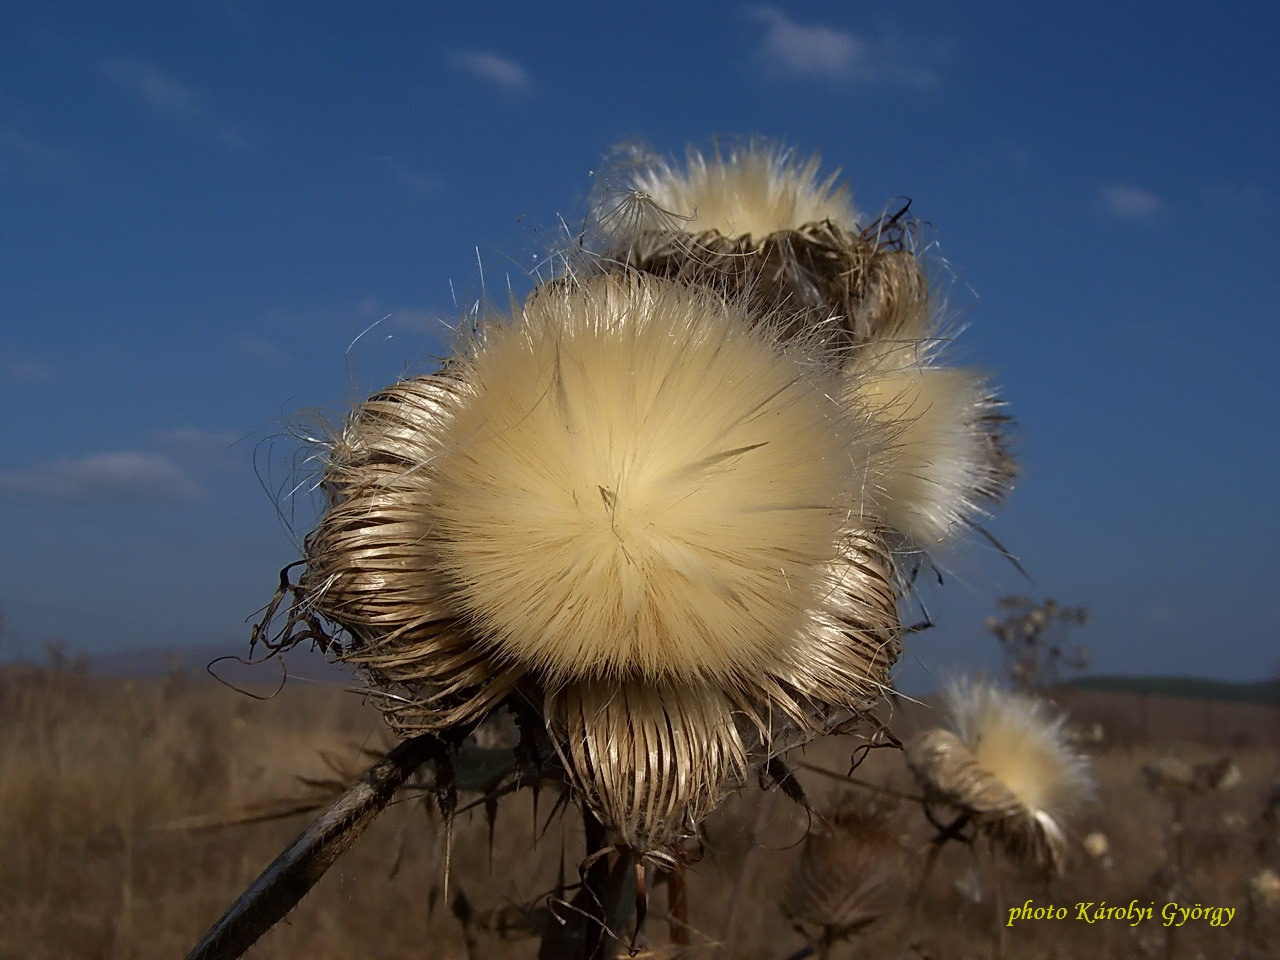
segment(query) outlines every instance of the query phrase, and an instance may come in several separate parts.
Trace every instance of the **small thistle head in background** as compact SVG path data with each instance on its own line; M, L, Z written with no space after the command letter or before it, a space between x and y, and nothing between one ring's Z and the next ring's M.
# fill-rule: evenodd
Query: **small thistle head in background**
M815 826L806 838L791 880L791 890L784 908L798 930L820 950L846 939L893 910L901 903L905 858L892 823L893 805L873 797L846 793L828 812L815 818Z
M1114 864L1111 845L1109 839L1106 834L1100 831L1093 831L1084 837L1081 842L1081 846L1087 856L1106 869L1110 869Z
M1064 822L1093 792L1093 781L1086 758L1075 750L1066 734L1064 718L1051 716L1045 701L983 683L956 680L945 689L944 699L949 715L949 727L926 730L906 744L907 762L924 789L927 800L949 805L1015 858L1054 868L1060 867L1066 848Z
M1273 868L1264 868L1250 878L1248 888L1250 902L1254 910L1261 912L1280 912L1280 876Z

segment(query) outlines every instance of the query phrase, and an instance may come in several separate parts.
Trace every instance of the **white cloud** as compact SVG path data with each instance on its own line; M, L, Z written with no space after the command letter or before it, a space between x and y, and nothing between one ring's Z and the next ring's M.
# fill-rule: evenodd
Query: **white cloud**
M244 132L235 125L222 122L212 117L195 93L179 81L163 73L153 65L144 61L126 58L111 58L101 62L99 66L103 75L118 87L138 100L155 113L181 121L191 126L203 135L210 137L227 149L242 153L249 149L249 142Z
M0 489L47 499L68 501L141 500L171 502L188 502L203 499L207 493L193 478L169 458L154 454L123 451L93 454L78 458L63 458L24 468L0 470Z
M1101 190L1101 199L1105 209L1112 215L1120 219L1135 221L1147 220L1159 213L1165 206L1164 201L1154 194L1143 189L1125 185L1110 185Z
M490 52L455 52L450 59L453 65L478 78L508 89L521 89L530 85L530 78L526 70L519 64L512 60Z
M825 25L803 25L790 18L785 12L773 6L755 5L746 9L749 15L765 24L766 30L760 55L767 70L777 75L830 80L847 80L868 83L886 83L925 87L935 85L940 78L934 64L947 56L946 45L938 42L909 41L888 31L875 40Z

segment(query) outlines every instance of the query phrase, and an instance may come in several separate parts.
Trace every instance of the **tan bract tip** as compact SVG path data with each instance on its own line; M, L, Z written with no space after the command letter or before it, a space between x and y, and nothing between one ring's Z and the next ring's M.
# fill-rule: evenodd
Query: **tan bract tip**
M714 230L726 237L750 236L760 239L773 233L827 220L844 229L855 230L856 216L845 188L835 186L836 175L819 180L819 158L800 161L787 149L757 142L708 155L690 148L683 169L663 159L633 173L633 188L648 195L659 207L685 221L684 229L693 234Z
M433 459L432 535L454 607L490 641L499 660L528 666L551 683L602 676L730 680L756 670L795 635L818 602L827 563L836 558L851 469L839 410L828 389L716 296L633 274L568 285L533 298L515 323L493 326L458 372L466 394L440 435L440 451Z

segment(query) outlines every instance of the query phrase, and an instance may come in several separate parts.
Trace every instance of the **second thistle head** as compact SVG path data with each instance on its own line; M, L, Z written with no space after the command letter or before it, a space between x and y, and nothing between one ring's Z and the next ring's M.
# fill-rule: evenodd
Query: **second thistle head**
M925 790L927 798L949 805L1014 857L1057 869L1066 851L1065 819L1093 794L1093 781L1086 758L1075 750L1067 736L1064 718L1052 715L1045 701L980 682L954 681L943 692L950 719L947 727L925 730L906 745L908 763Z

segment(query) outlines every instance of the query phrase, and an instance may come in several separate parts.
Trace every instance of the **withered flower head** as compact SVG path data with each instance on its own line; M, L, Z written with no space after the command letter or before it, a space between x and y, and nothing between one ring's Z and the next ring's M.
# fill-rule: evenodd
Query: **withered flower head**
M914 224L904 210L860 227L846 191L836 185L835 175L821 179L817 157L802 161L789 150L759 141L709 153L690 148L683 163L634 151L615 172L601 179L608 186L596 197L595 222L603 245L601 267L614 263L688 283L700 284L742 298L783 323L792 333L812 341L817 333L823 342L822 354L838 364L859 345L881 337L914 336L928 325L929 293L927 281L912 251Z
M930 799L946 803L971 818L978 827L1015 857L1051 867L1060 866L1066 847L1063 820L1092 794L1093 784L1088 762L1069 742L1062 717L1052 717L1044 701L984 683L957 681L949 685L943 694L950 716L949 728L934 728L921 733L906 745L908 763Z
M806 838L791 880L791 887L785 908L794 923L816 944L828 948L891 912L900 903L905 864L903 850L894 831L891 805L864 796L846 795L816 820L814 828Z
M313 608L351 633L345 657L403 695L386 698L384 709L401 730L441 729L476 721L513 690L544 703L543 715L570 773L605 820L630 841L646 844L680 834L744 774L752 746L767 742L774 715L809 725L815 701L827 709L859 710L885 685L899 645L891 565L863 489L880 428L837 402L836 375L714 293L638 274L618 274L542 288L511 320L489 324L468 351L436 375L398 382L356 408L331 453L325 480L331 506L307 544L308 570L303 583Z

